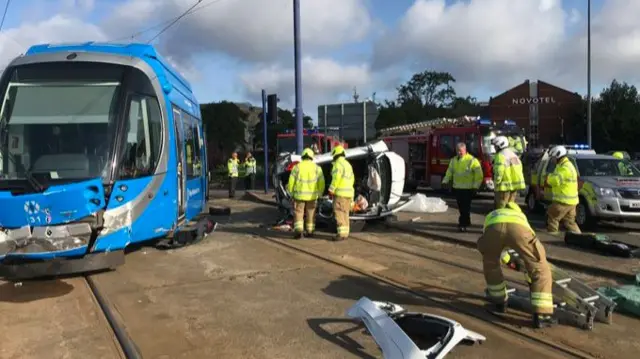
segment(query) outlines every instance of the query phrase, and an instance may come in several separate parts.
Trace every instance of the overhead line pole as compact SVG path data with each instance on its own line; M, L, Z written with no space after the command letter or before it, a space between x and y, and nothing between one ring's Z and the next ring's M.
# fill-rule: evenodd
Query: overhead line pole
M303 137L303 122L302 99L301 78L300 29L300 0L293 0L294 20L293 19L294 29L294 53L295 71L295 109L296 129L297 153L301 154L304 146Z
M592 107L591 84L591 0L588 0L587 23L587 98L587 142L590 148L592 146Z

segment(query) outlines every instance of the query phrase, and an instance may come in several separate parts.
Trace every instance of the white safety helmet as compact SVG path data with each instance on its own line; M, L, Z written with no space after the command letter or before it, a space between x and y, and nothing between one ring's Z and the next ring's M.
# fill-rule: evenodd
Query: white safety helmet
M549 152L549 156L553 158L558 159L567 155L567 149L563 146L554 146Z
M501 150L506 148L509 147L509 140L504 136L499 136L494 138L493 138L491 142L498 150Z

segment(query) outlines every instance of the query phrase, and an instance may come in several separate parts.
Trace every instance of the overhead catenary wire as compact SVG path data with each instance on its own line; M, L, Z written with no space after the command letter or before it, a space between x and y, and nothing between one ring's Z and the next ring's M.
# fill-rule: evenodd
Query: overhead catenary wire
M166 26L161 30L154 36L149 40L148 39L147 44L151 43L151 42L157 38L176 23L185 16L198 5L203 1L201 0L196 0L198 1L194 4L192 6Z
M223 0L209 0L211 1L206 1L199 6L188 10L185 13L167 20L157 23L149 27L145 28L127 36L116 38L108 41L106 41L110 43L127 40L131 40L136 38L144 34L176 21L183 17L195 14L197 12L213 5Z
M3 26L3 25L5 21L9 6L10 6L11 0L7 0L4 11L2 18L2 19L0 22L0 31L2 30Z

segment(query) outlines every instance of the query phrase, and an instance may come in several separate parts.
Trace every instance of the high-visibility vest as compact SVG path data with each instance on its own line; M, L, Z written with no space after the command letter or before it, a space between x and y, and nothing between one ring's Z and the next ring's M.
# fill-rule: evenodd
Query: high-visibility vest
M252 158L247 159L244 164L245 166L245 174L247 175L256 173L256 162L255 158L251 157Z
M569 205L575 205L579 204L578 175L574 166L568 158L564 156L557 164L553 172L547 176L547 182L551 187L552 197L552 201Z
M315 200L324 193L325 181L322 169L311 160L303 160L294 166L292 170L288 182L287 189L295 201L310 201Z
M343 157L339 157L333 161L332 174L332 180L329 189L336 197L341 197L353 199L355 191L354 188L355 178L351 164Z
M492 225L502 223L512 223L521 225L529 229L533 233L535 234L527 219L527 218L520 208L516 203L511 202L507 204L507 207L494 210L486 216L483 228L483 233L486 229L486 228Z
M229 158L227 165L229 176L230 177L238 177L238 169L239 161L240 160L231 158L230 160Z
M494 189L495 191L504 192L518 191L526 188L526 187L522 164L518 156L511 150L507 148L502 150L496 154L493 161Z
M453 178L453 188L458 189L476 189L480 187L483 177L482 169L478 160L467 152L463 157L455 156L450 162L443 180L442 183L449 183Z

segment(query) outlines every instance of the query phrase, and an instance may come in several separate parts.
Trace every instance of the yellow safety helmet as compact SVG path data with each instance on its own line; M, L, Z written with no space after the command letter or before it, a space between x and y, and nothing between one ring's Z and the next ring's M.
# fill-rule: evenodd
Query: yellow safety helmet
M619 151L615 152L611 155L617 159L623 160L624 158L624 154L622 152Z
M343 147L344 146L339 145L337 146L335 146L332 151L332 156L334 157L338 155L346 153Z
M313 150L309 148L305 148L302 152L302 157L307 156L311 158L312 160L314 157L314 152Z

